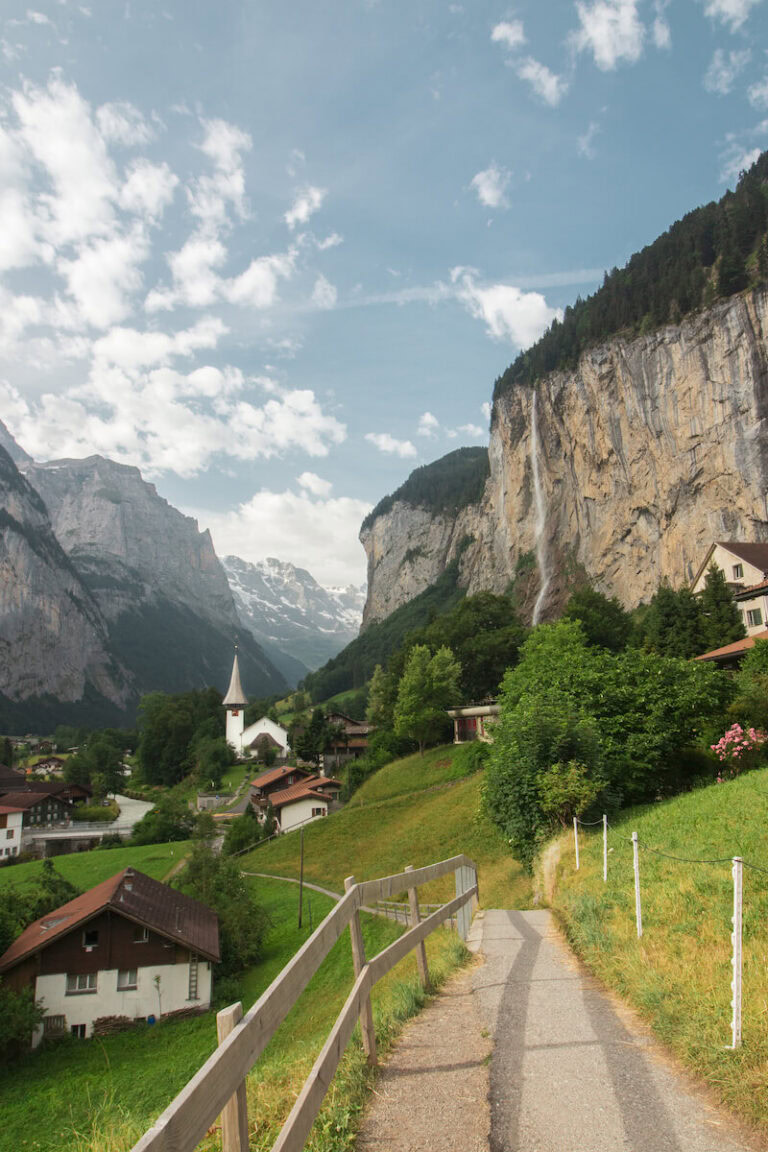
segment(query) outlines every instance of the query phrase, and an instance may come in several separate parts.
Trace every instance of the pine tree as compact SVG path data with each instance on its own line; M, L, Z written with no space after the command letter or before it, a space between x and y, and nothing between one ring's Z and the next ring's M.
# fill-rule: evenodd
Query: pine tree
M713 563L708 570L704 588L699 598L703 617L703 636L707 650L718 648L743 638L746 634L741 614L735 602L731 591L726 582L725 573Z

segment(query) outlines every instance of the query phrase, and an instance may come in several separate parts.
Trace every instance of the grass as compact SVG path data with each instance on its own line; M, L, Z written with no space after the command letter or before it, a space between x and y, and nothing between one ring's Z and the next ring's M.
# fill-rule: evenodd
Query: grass
M408 864L418 867L464 852L478 863L480 902L485 907L528 907L531 899L530 881L509 854L509 846L481 810L482 773L453 780L455 748L448 746L435 750L422 760L417 755L385 766L361 788L347 807L325 819L306 826L304 833L305 878L340 892L346 875L353 871L358 881L400 871ZM295 832L266 843L241 858L243 869L296 877L299 873L299 837ZM449 898L453 881L449 876L420 890L422 899L434 901Z
M574 871L572 837L565 837L553 903L575 948L602 981L627 998L680 1060L715 1087L723 1102L768 1131L768 1098L764 1090L768 1073L768 875L744 869L743 1048L728 1051L731 1038L731 922L733 898L730 859L735 854L768 869L765 823L768 815L768 769L722 784L715 784L665 802L624 812L609 831L609 883L602 881L602 833L580 836L581 871ZM727 859L721 864L684 864L640 850L640 867L644 934L640 941L636 937L631 835L636 829L643 844L678 856Z
M39 1152L69 1149L79 1152L126 1152L199 1067L215 1046L215 1015L210 1013L195 1020L162 1023L98 1041L62 1043L33 1054L3 1074L0 1091L5 1146ZM349 934L343 934L251 1073L248 1083L253 1148L270 1148L351 986L353 978ZM239 993L247 1010L310 933L306 906L303 930L297 929L297 889L281 882L252 880L258 897L273 918L264 960L241 980ZM316 1152L347 1149L371 1079L357 1037L349 1047L327 1098L308 1147ZM388 1047L402 1019L416 1010L424 997L417 986L414 958L410 957L377 986L374 998L375 1025L384 1051ZM465 958L464 948L451 933L440 931L427 942L431 968L437 984ZM401 930L389 921L364 916L363 929L369 956L395 939ZM312 892L314 923L331 908L332 900ZM212 1151L221 1145L215 1131L201 1147ZM30 1127L29 1116L45 1117L45 1123Z
M162 880L190 849L190 842L171 843L107 849L96 849L87 852L75 853L55 857L53 862L57 871L81 890L87 890L127 867L132 866L155 879ZM23 887L32 883L40 876L44 864L40 859L0 869L0 888L9 885Z

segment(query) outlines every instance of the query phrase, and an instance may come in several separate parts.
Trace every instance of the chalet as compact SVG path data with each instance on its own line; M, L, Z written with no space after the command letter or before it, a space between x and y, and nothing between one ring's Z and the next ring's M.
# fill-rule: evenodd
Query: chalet
M263 814L272 795L277 792L284 791L288 788L313 776L309 770L298 767L278 766L266 771L254 779L251 783L251 802L259 814Z
M196 1009L203 1011L211 1007L212 965L220 960L217 916L201 903L129 867L31 924L0 957L0 975L12 990L32 989L35 1000L42 1000L47 1013L32 1043L37 1044L44 1036L68 1031L81 1039L92 1035L100 1019L117 1017L127 1024Z
M373 725L355 720L343 713L335 711L327 714L327 722L337 730L338 734L334 739L329 748L323 755L323 767L337 767L349 760L358 758L368 750L369 735L376 729Z
M341 782L322 776L310 776L285 789L272 793L270 799L280 832L286 832L315 819L326 816L336 805L342 786Z
M768 639L768 628L735 642L695 657L696 660L704 662L712 662L724 669L735 669L743 657L755 644L757 640L763 641Z
M0 795L7 792L24 790L26 787L27 779L25 774L0 763Z
M454 729L454 743L458 744L478 740L489 743L493 741L492 728L500 712L500 707L494 700L481 702L446 710L453 721Z
M0 804L23 810L23 827L46 827L56 824L69 824L71 817L72 807L70 803L59 796L44 792L26 790L22 791L3 793L0 797Z
M23 790L42 794L46 794L57 797L71 804L86 802L92 797L92 790L88 787L83 785L61 781L48 782L28 779Z
M275 722L264 716L246 728L244 724L244 716L247 700L241 684L237 653L235 653L229 688L222 702L226 710L226 739L240 756L256 748L260 739L267 735L273 742L279 759L286 759L290 753L290 748L287 731Z
M54 775L62 775L66 761L61 757L54 755L49 755L38 761L33 767L33 772Z
M692 590L696 595L703 590L708 570L713 564L721 569L739 607L748 637L763 631L768 623L768 543L717 542L711 546L691 585Z
M21 847L21 840L24 810L18 807L4 804L0 798L0 863L7 863L9 859L19 854Z

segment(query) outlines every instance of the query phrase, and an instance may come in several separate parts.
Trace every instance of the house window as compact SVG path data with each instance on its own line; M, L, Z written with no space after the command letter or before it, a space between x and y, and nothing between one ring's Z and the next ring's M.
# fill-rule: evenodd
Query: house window
M14 830L9 828L6 832L6 839L13 839L14 835Z
M92 948L98 946L99 940L99 932L97 929L83 930L83 946L87 948Z
M743 565L741 563L733 565L732 570L732 575L734 580L743 579Z
M137 988L137 969L131 969L129 970L119 970L117 978L117 987L118 991L133 989Z
M95 993L97 990L97 973L89 973L87 974L68 974L66 977L66 994L69 995L89 993Z
M75 1024L70 1027L70 1031L73 1037L80 1039L86 1039L86 1024Z
M747 623L749 627L758 626L763 624L761 608L747 610Z
M149 941L149 930L145 927L135 927L133 937L134 943L145 943Z
M312 817L321 816L325 815L325 809L321 807L312 808Z
M66 1029L66 1017L63 1015L50 1015L43 1018L43 1034L46 1036L60 1034Z

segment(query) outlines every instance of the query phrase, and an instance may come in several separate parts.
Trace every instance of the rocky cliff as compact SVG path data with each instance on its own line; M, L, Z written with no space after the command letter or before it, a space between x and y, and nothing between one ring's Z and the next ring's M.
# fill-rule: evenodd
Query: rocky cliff
M556 611L577 568L630 608L650 596L662 578L678 585L694 576L710 543L718 539L768 540L768 291L756 290L730 299L655 332L633 338L614 337L582 353L575 371L557 371L539 380L534 389L519 385L499 395L494 404L489 452L490 474L482 499L452 517L436 516L400 501L363 530L361 538L369 558L369 589L364 622L381 618L432 583L464 542L459 580L471 593L485 588L501 593L522 570L534 567L549 580L541 610L545 618ZM536 409L537 471L534 467L533 405ZM541 500L537 517L535 471Z

